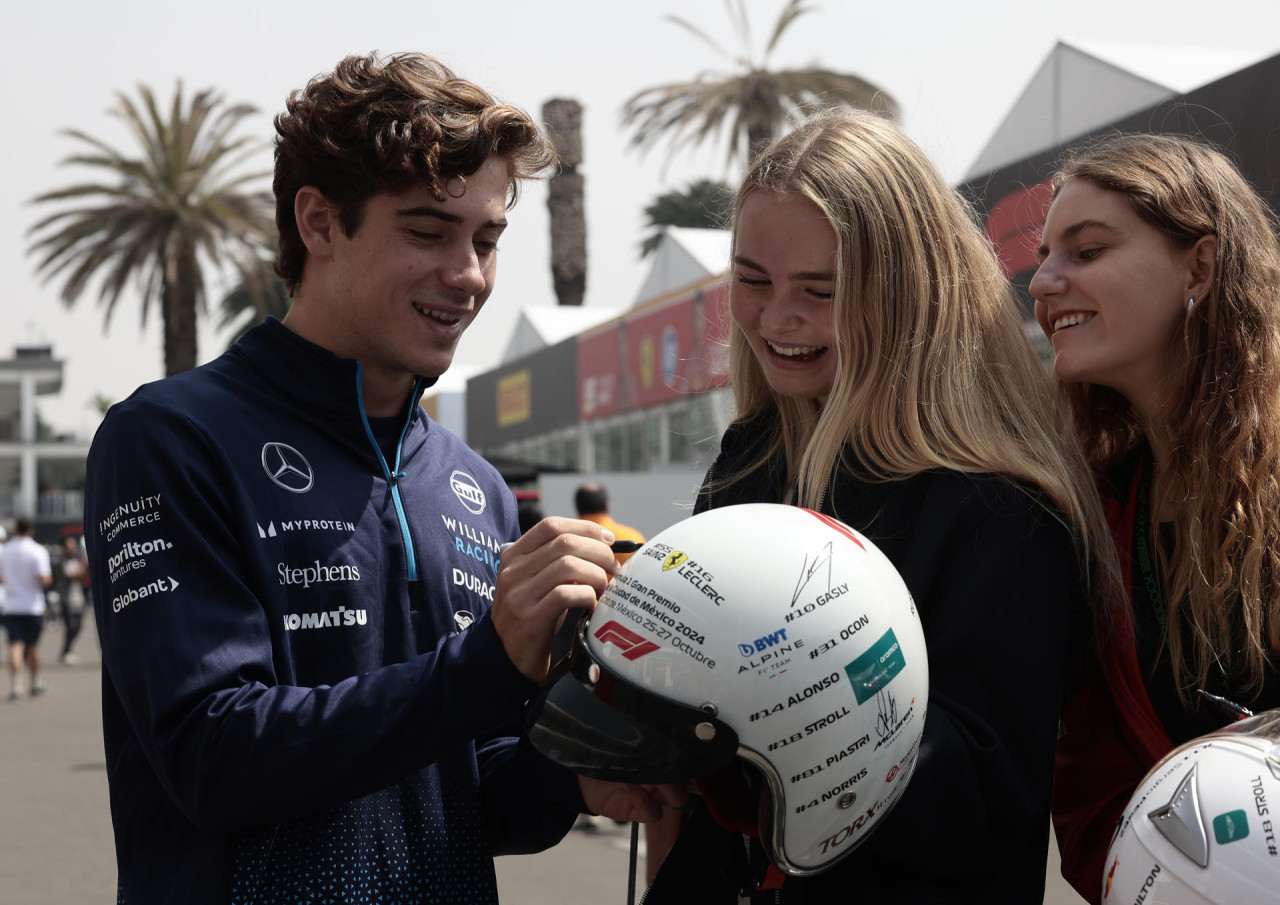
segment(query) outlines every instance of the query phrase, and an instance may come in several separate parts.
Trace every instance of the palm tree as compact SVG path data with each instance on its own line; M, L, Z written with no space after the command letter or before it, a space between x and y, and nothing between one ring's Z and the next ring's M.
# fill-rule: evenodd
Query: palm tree
M137 143L134 157L76 129L64 133L89 147L63 163L91 167L104 176L103 181L82 183L37 196L35 202L85 202L45 217L32 227L30 252L38 256L37 271L47 279L62 277L61 301L73 306L93 278L100 273L99 303L105 306L104 325L108 323L125 286L136 279L142 294L142 325L154 302L159 304L162 319L164 364L167 376L192 368L197 362L196 321L205 304L207 267L220 268L228 257L263 254L273 235L271 195L248 187L267 174L240 172L246 158L261 150L262 142L233 134L244 118L257 111L248 104L227 105L211 90L199 91L187 105L179 82L166 120L148 86L139 86L140 104L119 93L113 113L126 124Z
M543 105L542 114L559 160L559 169L548 182L548 208L550 217L551 263L554 290L560 306L581 306L584 302L587 271L587 258L583 164L583 145L581 136L583 107L576 99L556 98Z
M728 228L734 202L734 191L724 182L703 178L691 182L685 189L666 192L658 196L645 208L646 227L651 231L641 244L641 258L645 257L657 250L665 227Z
M789 123L798 109L840 105L862 107L896 118L899 110L896 101L881 88L856 75L840 73L816 66L774 71L767 68L769 59L786 30L798 17L815 9L800 0L791 0L785 5L759 58L753 58L745 0L724 0L743 51L732 55L704 31L678 16L666 17L736 64L732 73L700 73L691 81L663 84L643 90L626 100L622 115L622 125L633 129L630 145L645 151L666 138L671 140L670 155L728 130L728 163L740 157L745 147L748 157Z

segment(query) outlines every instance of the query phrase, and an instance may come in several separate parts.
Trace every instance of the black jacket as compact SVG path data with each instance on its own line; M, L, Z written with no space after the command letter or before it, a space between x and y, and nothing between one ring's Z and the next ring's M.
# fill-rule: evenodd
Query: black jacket
M823 875L785 879L781 902L1037 903L1043 900L1055 739L1069 661L1087 623L1086 586L1069 530L1034 492L1004 476L935 470L894 482L872 482L844 470L833 478L822 509L871 538L897 567L917 604L929 652L930 692L918 767L899 803L859 848ZM702 811L691 818L645 901L649 904L696 901L703 905L737 901L733 887L746 863L741 839L717 827ZM729 428L696 510L748 502L777 502L783 497L783 470L778 462L726 487L722 483L754 459L761 426L737 423Z

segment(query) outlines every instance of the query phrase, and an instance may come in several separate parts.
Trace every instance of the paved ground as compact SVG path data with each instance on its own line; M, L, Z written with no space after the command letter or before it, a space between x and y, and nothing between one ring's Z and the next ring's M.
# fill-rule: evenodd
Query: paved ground
M76 645L83 662L74 668L59 665L54 655L63 635L60 628L47 629L42 646L50 690L46 695L12 704L0 698L0 900L28 905L110 905L114 902L115 872L99 714L99 663L96 640L90 624ZM504 902L516 905L606 905L626 903L629 834L627 828L611 825L598 832L573 831L559 847L538 855L498 859L499 886ZM1045 905L1079 905L1080 901L1058 877L1056 863L1051 863ZM8 692L7 666L0 678L0 691Z

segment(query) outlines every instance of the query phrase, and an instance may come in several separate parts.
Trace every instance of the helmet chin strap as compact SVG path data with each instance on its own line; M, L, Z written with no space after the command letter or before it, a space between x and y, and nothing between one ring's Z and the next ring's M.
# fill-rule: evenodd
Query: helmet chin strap
M633 821L631 825L630 844L627 905L635 905L635 889L637 873L638 851L639 821Z

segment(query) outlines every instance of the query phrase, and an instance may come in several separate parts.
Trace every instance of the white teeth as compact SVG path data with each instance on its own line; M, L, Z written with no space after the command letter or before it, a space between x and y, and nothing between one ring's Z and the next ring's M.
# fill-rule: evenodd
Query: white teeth
M414 305L415 309L421 314L446 324L453 324L458 322L462 318L458 315L437 310L424 308Z
M820 351L826 347L819 346L806 346L786 347L780 346L771 342L767 342L769 348L777 354L788 357L793 357L807 355Z
M1053 321L1052 325L1054 332L1068 327L1078 325L1094 317L1093 313L1077 312L1065 316Z

